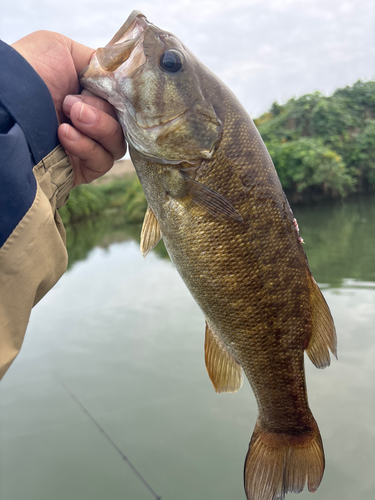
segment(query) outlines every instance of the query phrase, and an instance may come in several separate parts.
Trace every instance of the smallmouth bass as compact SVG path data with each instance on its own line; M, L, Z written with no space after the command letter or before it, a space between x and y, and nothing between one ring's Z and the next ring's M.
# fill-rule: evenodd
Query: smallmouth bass
M288 492L301 492L306 482L310 491L316 491L324 473L324 452L319 430L308 404L304 368L304 350L319 369L330 365L329 349L336 357L336 334L330 311L309 269L297 225L267 150L253 122L231 91L173 35L153 26L140 11L134 11L106 47L98 49L80 79L84 87L109 101L116 109L128 143L131 157L148 202L148 206L141 234L141 251L145 256L162 237L171 259L206 318L205 359L208 374L217 392L235 392L241 387L244 372L255 394L259 411L245 463L244 479L247 500L282 500Z

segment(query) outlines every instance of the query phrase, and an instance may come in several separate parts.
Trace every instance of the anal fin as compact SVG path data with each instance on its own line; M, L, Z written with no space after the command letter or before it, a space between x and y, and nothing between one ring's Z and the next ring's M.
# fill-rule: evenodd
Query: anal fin
M317 368L324 368L330 365L330 357L329 348L337 359L337 341L334 323L328 306L315 280L312 277L311 282L310 293L312 309L312 334L307 347L306 352L313 363Z
M206 367L211 381L217 393L226 392L236 392L241 388L243 381L243 374L241 366L236 362L228 351L223 343L213 332L206 321L205 346L205 357Z
M159 224L151 208L148 206L145 216L141 232L140 249L143 256L144 257L155 247L162 237Z

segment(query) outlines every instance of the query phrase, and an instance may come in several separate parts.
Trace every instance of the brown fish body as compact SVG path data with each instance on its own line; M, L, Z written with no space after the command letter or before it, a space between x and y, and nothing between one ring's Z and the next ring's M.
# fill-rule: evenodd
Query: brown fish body
M149 204L142 239L145 254L162 237L172 261L206 317L206 367L217 392L235 392L242 385L242 368L253 389L260 409L245 466L245 489L249 500L274 500L283 498L287 491L300 492L306 481L311 492L317 490L324 471L324 455L319 431L308 405L304 371L304 349L319 368L329 365L328 346L335 354L335 333L329 310L309 270L296 223L282 189L271 159L252 121L232 93L180 43L135 14L129 19L119 37L135 29L135 35L124 43L128 45L143 35L143 54L137 56L141 63L133 67L122 91L142 108L140 116L120 106L119 116L129 143L132 159ZM185 65L175 73L191 70L185 85L166 82L164 74L149 87L150 73L162 54L170 54L179 51ZM82 80L85 86L95 92L95 79L88 71ZM169 96L173 111L164 118L168 104L161 91L171 84ZM180 93L184 105L173 105ZM151 116L144 118L143 109L148 109ZM102 84L98 93L105 97Z
M310 294L307 284L311 277L289 206L284 196L270 157L253 123L241 108L228 109L234 96L228 95L228 100L221 103L222 113L220 118L224 125L224 132L219 146L211 159L202 162L196 174L195 179L219 194L223 194L241 216L243 223L233 219L222 221L206 213L188 199L176 201L171 192L170 167L145 161L131 149L132 158L149 203L160 225L163 240L170 256L193 296L205 314L208 324L224 343L232 356L242 367L250 381L265 419L277 427L286 429L296 419L310 419L304 382L303 351L307 346L312 332ZM239 143L241 132L247 139L240 150L233 146Z

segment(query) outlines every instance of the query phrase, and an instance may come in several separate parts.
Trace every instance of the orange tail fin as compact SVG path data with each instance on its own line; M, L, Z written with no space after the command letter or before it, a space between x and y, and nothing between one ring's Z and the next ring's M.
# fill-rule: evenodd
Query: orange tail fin
M300 493L303 489L306 481L310 492L315 492L320 484L324 472L325 462L322 441L318 427L310 434L301 436L271 433L263 430L258 421L255 427L245 462L244 479L245 489L248 500L283 500L287 492Z

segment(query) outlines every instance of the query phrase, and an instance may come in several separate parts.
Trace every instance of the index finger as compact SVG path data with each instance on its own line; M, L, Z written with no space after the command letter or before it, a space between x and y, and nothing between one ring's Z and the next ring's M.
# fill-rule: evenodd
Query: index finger
M97 96L86 90L83 90L80 96L83 102L100 110L105 112L117 120L117 115L115 109L109 102L102 98Z

